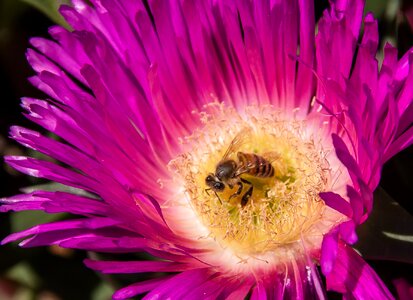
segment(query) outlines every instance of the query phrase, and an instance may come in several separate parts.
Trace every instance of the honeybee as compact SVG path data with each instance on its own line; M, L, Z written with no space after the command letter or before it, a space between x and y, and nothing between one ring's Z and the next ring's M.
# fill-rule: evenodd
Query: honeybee
M209 173L205 179L205 183L209 187L206 191L213 190L221 203L222 202L217 192L223 192L227 185L231 190L236 185L238 186L237 190L229 197L229 200L237 196L241 195L244 185L248 185L248 190L241 196L241 206L244 207L248 202L253 192L253 184L249 181L241 177L241 175L246 174L256 177L263 178L268 178L274 176L275 172L272 162L279 158L279 155L275 152L269 152L262 155L258 155L254 153L248 153L237 151L251 134L251 129L247 129L237 134L230 144L224 155L216 167L215 173ZM234 153L236 152L237 160L229 158Z

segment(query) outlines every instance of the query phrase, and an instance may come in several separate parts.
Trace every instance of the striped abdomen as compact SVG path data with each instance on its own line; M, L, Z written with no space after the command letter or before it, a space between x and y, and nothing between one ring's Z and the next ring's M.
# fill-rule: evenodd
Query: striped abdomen
M237 155L239 162L241 170L245 170L242 172L253 176L260 177L272 177L274 174L274 169L270 162L261 156L252 153L248 153L238 152Z

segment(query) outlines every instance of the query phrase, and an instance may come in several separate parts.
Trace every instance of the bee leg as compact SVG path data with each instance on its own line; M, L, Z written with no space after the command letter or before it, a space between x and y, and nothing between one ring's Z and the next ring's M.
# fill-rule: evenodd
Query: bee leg
M217 193L217 192L214 191L214 192L220 203L221 204L223 204L222 201Z
M251 197L253 190L253 186L251 185L249 189L247 191L243 196L241 200L241 206L244 207L248 202L250 197Z
M239 181L238 183L237 181L238 188L236 192L229 197L229 200L233 199L232 198L240 195L242 191L243 187L243 185L241 181Z
M253 186L252 183L246 180L241 178L241 181L246 184L249 184L250 186L246 193L242 196L241 202L241 206L243 207L248 203L249 199L252 195L253 190Z
M218 194L216 194L218 193L214 191L214 192L220 203L221 205L222 203L222 202ZM209 197L209 194L210 196L209 191L213 189L209 188L204 190L206 191L204 192L206 192Z

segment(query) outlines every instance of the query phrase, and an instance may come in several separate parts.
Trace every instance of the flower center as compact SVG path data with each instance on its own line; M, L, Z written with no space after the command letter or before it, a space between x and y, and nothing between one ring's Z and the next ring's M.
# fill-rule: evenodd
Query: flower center
M185 181L185 189L188 200L203 225L207 228L209 235L223 247L229 248L236 254L261 254L298 241L307 234L322 216L325 204L318 196L319 192L324 191L330 182L330 169L324 152L318 139L309 132L305 121L291 120L284 120L269 107L265 109L249 106L242 117L234 110L223 107L212 115L204 115L205 127L184 140L188 151L170 162L170 166Z

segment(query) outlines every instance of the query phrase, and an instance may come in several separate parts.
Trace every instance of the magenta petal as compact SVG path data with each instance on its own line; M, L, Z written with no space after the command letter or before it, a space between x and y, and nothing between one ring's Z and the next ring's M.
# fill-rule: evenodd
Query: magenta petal
M321 256L320 263L323 274L326 275L330 273L333 269L336 259L338 251L338 233L337 229L333 229L332 231L324 236L321 248Z
M334 4L333 8L337 9L335 13L336 13L338 18L346 18L347 23L346 25L350 27L352 31L353 35L356 39L358 38L364 9L365 2L362 0L337 0L333 2Z
M413 144L413 127L410 127L393 142L387 150L385 154L384 161L386 161L402 150Z
M114 237L100 236L96 235L94 236L74 237L71 239L63 241L59 243L60 246L69 248L78 249L86 249L90 251L102 252L117 253L123 253L138 252L146 250L149 248L149 242L147 239L138 237Z
M152 299L185 299L184 295L185 295L189 292L205 282L213 275L212 271L207 269L193 269L195 270L190 270L177 275L160 285L147 294L143 299L147 300Z
M300 9L300 22L299 20L300 28L300 60L298 64L298 68L296 78L296 91L295 91L297 99L301 100L300 107L306 106L312 94L315 87L315 82L312 68L314 65L315 52L313 47L315 40L313 33L315 29L314 10L314 5L313 1L300 0L298 1ZM306 81L305 85L301 84ZM300 63L301 60L304 63Z
M353 220L351 220L340 224L340 235L344 241L345 241L349 244L353 244L356 243L358 238L355 230L356 226Z
M409 54L409 72L405 82L397 98L398 102L398 109L399 115L403 115L403 114L407 109L408 107L412 105L411 99L413 98L413 54ZM401 131L405 129L404 125L401 129Z
M234 300L243 299L247 296L250 291L252 287L252 282L248 282L246 279L243 283L242 281L239 286L231 289L232 291L230 294L225 296L225 299L230 300Z
M45 201L46 200L40 199L34 199L29 195L24 194L22 195L18 195L8 198L1 198L0 201L1 204L0 209L1 212L13 211L36 210L41 210L42 206Z
M332 8L324 13L318 24L318 33L316 37L316 52L317 68L321 75L340 81L342 76L347 77L349 76L351 65L359 34L359 30L361 23L360 21L362 17L364 1L360 0L352 1L343 0L331 2ZM340 56L339 60L335 59Z
M61 221L52 223L41 224L20 232L12 234L5 238L1 243L4 244L23 238L33 235L33 237L27 241L39 239L41 240L41 244L45 245L54 243L56 238L60 235L61 239L65 238L63 231L66 231L66 234L72 235L70 231L76 232L77 230L90 229L96 229L101 228L108 227L119 224L121 221L114 220L107 218L101 218L97 217L95 218L81 219L77 219L65 221ZM45 235L52 232L57 232L57 234L50 239L43 240L41 235Z
M364 214L364 206L363 201L360 196L358 192L352 187L351 186L347 186L347 195L349 198L353 213L353 219L356 224L358 224L363 223L366 216Z
M86 83L81 75L79 71L80 69L78 62L71 57L69 53L57 43L41 38L32 38L30 41L33 46L35 47L45 55L54 61L55 61L66 70L74 76L84 84Z
M99 189L98 184L91 179L81 174L57 165L53 163L36 159L29 157L25 157L9 156L4 159L9 165L23 173L36 177L45 178L67 185L86 190L97 193Z
M356 299L394 299L386 287L374 271L350 246L340 243L338 248L337 257L332 272L326 275L327 281L327 289L349 294Z
M228 283L228 279L217 274L214 274L209 277L202 283L192 289L185 292L184 298L191 299L209 299L211 300L219 298L219 296Z
M62 192L57 192L37 191L32 193L19 195L8 198L0 199L0 203L4 204L0 208L3 211L15 210L13 211L30 210L42 210L49 213L56 213L67 212L82 215L99 215L106 216L110 213L109 206L103 202L93 199Z
M159 285L163 283L165 281L171 278L173 276L165 276L158 278L144 281L132 284L117 291L112 296L114 300L118 300L129 299L135 296L149 291L155 288Z
M336 134L332 134L333 143L334 145L337 156L340 160L347 168L349 170L350 174L354 179L352 180L355 180L355 178L362 178L359 168L356 161L350 153L346 145L342 139L337 135Z
M57 66L47 58L46 57L31 49L28 49L26 55L28 61L33 68L37 73L40 73L44 71L48 71L54 74L59 75L60 75L62 71L61 71L59 67Z
M366 183L360 179L357 180L360 192L360 196L363 202L363 205L366 212L366 215L369 215L371 212L373 208L373 193L372 191Z
M251 299L252 300L268 300L266 290L264 284L260 281L258 281L255 287L252 292Z
M190 269L194 268L194 266L171 262L163 261L127 261L129 262L121 261L97 261L86 259L84 262L88 267L108 274L129 273L159 272L181 272Z
M39 132L16 126L10 128L10 136L22 144L33 149L35 149L47 155L55 158L66 164L83 171L85 173L90 172L92 176L97 177L100 172L102 172L102 168L95 159L80 152L71 147L52 139L42 136Z
M348 216L350 218L352 217L353 213L350 203L348 202L338 194L331 192L321 192L323 193L319 193L320 198L323 199L326 204L327 205L336 210L344 215Z

